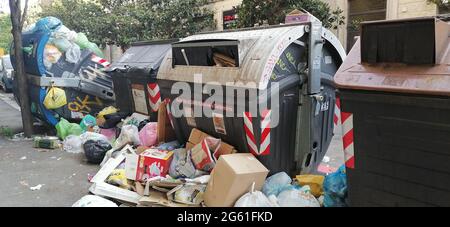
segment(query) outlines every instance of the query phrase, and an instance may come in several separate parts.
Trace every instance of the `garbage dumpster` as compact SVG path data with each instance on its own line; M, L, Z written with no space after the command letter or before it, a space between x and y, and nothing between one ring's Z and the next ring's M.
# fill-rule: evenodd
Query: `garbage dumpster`
M50 17L39 20L36 24L34 28L24 32L22 36L24 51L24 62L29 84L29 90L32 114L37 118L52 125L56 125L61 117L74 120L82 119L83 115L90 114L94 115L105 107L113 104L115 96L112 87L112 79L103 71L110 64L99 55L98 47L84 39L86 37L81 33L76 33L63 26L61 22L55 18ZM55 86L64 89L67 97L67 105L57 109L49 110L43 104L48 88ZM17 80L14 80L13 89L16 98L18 93L17 88ZM14 67L16 63L14 54L10 56ZM70 36L77 41L69 41L66 36ZM83 44L91 47L82 47L77 44Z
M155 121L157 116L151 113L157 112L160 98L157 92L154 93L152 89L154 84L156 84L156 75L160 65L164 57L171 49L171 43L179 40L167 40L165 41L155 41L134 43L123 55L118 61L113 63L109 69L109 73L113 80L113 85L116 96L116 106L123 112L133 113L135 112L151 116Z
M337 38L330 32L322 27L321 22L309 15L308 21L298 24L258 28L194 35L172 45L172 51L167 54L158 73L158 81L163 99L171 102L172 123L180 142L186 142L193 128L197 128L236 147L239 152L253 152L272 174L282 171L297 175L299 170L306 172L315 170L325 154L333 136L333 117L335 98L335 87L333 81L333 76L345 57L345 53Z
M450 120L450 72L448 66L450 62L449 48L449 25L445 22L432 18L366 23L362 24L362 37L353 48L348 57L336 75L336 79L342 103L344 136L344 145L346 150L349 202L351 206L450 206Z

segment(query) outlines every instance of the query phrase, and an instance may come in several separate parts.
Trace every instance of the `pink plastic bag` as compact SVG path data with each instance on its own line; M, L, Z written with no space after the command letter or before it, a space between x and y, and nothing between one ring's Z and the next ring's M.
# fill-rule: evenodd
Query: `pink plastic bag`
M107 139L111 142L115 140L116 138L116 129L114 128L110 129L100 129L100 134L101 134L107 137Z
M144 146L151 147L157 144L157 123L148 123L139 133L139 137L141 141L141 145Z

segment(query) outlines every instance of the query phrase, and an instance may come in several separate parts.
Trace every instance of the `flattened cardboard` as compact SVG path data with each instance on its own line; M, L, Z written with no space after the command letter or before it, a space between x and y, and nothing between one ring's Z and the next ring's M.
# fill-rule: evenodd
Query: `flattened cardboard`
M186 145L186 149L188 150L192 149L195 145L200 144L205 138L210 137L214 137L207 134L197 129L193 129L190 136L189 141ZM219 154L222 155L232 154L237 153L236 149L232 146L222 141L219 150Z
M159 144L164 143L170 141L176 140L175 133L170 122L169 115L168 117L167 111L168 105L166 101L162 103L161 104L158 111L158 122L157 135L157 139Z

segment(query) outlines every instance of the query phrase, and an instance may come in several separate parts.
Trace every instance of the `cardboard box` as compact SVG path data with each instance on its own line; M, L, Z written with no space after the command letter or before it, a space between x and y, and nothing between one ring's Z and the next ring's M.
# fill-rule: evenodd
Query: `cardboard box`
M160 151L156 149L150 149L138 155L136 154L127 154L125 163L126 177L131 180L138 181L144 181L147 179L158 176L166 176L169 170L170 164L173 158L173 152L168 152Z
M214 137L207 134L197 129L193 129L190 136L189 140L186 145L186 149L189 150L193 148L196 145L200 144L205 138L210 137ZM237 153L237 150L232 146L222 141L218 153L221 155L233 154Z
M211 207L233 207L236 201L245 194L249 192L253 183L255 183L255 190L261 190L270 171L263 165L251 154L232 154L230 155L225 155L221 156L217 163L215 168L213 171L204 196L206 206Z

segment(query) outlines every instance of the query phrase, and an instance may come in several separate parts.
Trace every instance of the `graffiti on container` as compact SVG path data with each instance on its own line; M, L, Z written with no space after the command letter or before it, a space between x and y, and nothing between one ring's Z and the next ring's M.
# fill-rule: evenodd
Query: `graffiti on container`
M68 104L68 108L69 110L74 112L91 113L93 107L103 107L104 104L103 103L98 97L91 99L91 96L87 95L82 99L80 97L76 97L75 101L71 102Z

